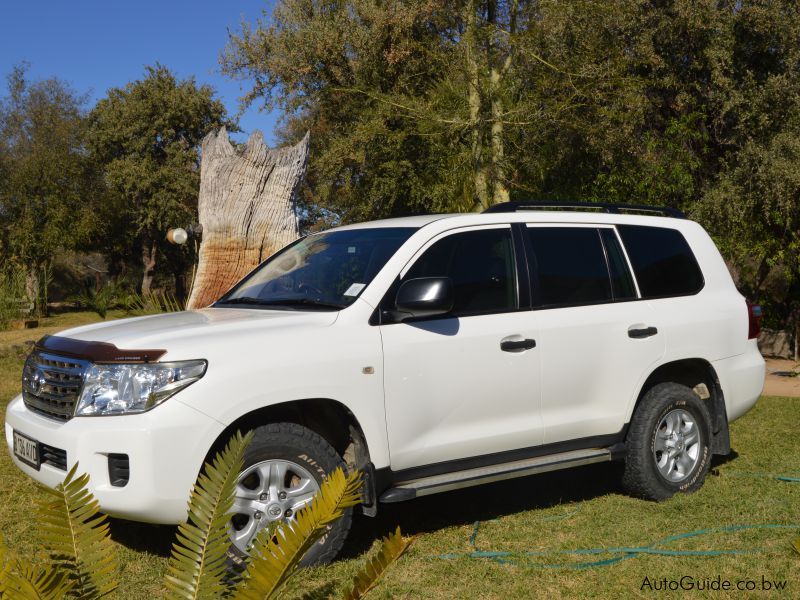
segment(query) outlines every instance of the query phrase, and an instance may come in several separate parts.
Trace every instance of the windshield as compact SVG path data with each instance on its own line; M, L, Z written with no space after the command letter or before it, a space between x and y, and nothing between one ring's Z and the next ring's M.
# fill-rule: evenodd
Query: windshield
M217 304L235 304L246 305L338 310L352 304L388 260L416 229L412 228L366 228L315 234L302 239L270 258L219 300Z

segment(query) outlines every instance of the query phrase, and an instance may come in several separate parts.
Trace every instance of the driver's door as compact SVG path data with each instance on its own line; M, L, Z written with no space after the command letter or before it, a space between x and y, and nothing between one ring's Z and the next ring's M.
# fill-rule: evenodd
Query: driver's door
M446 276L453 280L455 296L454 310L446 316L380 326L384 354L385 402L392 470L398 470L541 445L543 436L540 409L540 362L538 349L500 348L503 341L536 340L535 312L519 309L519 283L513 237L509 225L454 230L433 239L420 251L402 276L403 280L419 277Z

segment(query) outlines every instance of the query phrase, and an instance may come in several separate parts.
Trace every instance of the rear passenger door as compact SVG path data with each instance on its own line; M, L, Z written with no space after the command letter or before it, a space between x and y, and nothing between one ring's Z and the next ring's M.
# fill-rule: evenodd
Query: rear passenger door
M648 303L640 300L627 258L614 226L566 224L529 224L525 229L531 268L533 304L538 313L538 332L537 345L541 360L542 416L545 444L617 434L624 426L629 403L636 393L643 377L662 356L665 349L664 335L660 332L657 315ZM586 441L590 443L613 442L609 440Z

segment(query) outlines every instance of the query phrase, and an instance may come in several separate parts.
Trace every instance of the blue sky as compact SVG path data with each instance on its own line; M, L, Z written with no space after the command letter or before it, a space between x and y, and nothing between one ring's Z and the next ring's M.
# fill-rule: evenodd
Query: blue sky
M19 0L2 2L2 32L0 36L0 74L3 78L1 96L6 94L5 78L13 66L23 61L30 63L29 78L34 79L56 76L70 83L77 92L90 94L90 104L105 95L107 89L121 86L143 76L145 66L161 62L182 78L193 75L199 83L207 83L213 86L231 114L238 112L238 99L243 93L240 82L229 79L219 72L218 56L228 39L227 29L238 31L242 18L253 23L263 10L270 10L274 0L216 0L170 0L102 1L74 0L70 1ZM263 113L252 107L239 120L245 135L260 128L269 144L275 143L273 132L278 115Z

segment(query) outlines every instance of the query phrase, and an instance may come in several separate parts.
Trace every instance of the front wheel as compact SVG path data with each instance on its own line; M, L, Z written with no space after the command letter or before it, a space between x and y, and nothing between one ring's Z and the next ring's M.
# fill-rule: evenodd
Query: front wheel
M626 442L626 453L623 486L633 495L656 501L664 500L679 492L691 493L702 486L710 465L710 418L707 407L689 387L674 383L663 383L655 386L646 393L633 415Z
M327 474L339 467L346 468L345 463L330 444L315 432L294 423L273 423L256 428L251 443L245 451L243 469L238 478L229 530L231 559L235 564L246 556L256 535L269 524L280 521L291 521L298 511L309 505ZM307 553L300 562L304 566L327 564L334 559L344 543L352 523L352 507L338 520L330 525L327 532Z

